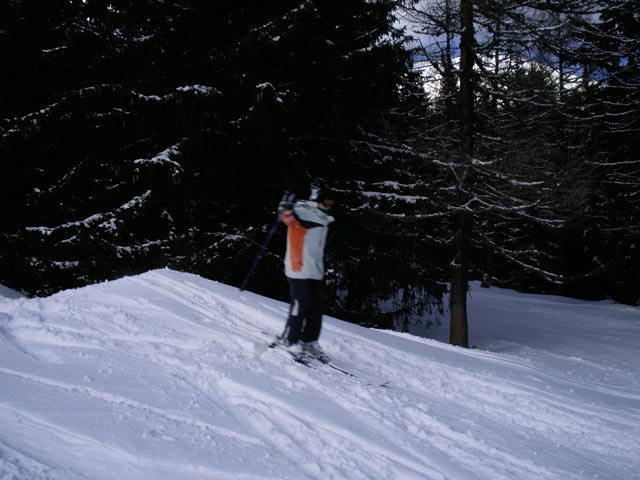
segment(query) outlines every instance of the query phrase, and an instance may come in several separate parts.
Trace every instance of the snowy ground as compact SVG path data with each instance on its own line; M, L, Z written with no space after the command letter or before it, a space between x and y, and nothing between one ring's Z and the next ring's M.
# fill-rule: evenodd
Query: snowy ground
M631 480L640 478L640 308L474 288L470 302L471 340L478 350L457 349L435 340L362 328L333 319L326 319L321 343L338 364L358 375L355 379L323 366L314 370L293 362L286 352L267 349L268 333L282 329L287 305L191 275L166 269L38 299L0 298L0 478L26 480L121 479L334 479L569 480L574 479ZM446 337L447 325L427 332Z

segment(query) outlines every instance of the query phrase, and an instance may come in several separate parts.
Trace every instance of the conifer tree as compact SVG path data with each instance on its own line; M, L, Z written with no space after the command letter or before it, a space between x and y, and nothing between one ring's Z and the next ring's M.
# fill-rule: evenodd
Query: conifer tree
M541 27L554 29L558 25L541 15L545 7L506 1L458 2L444 1L440 2L410 2L408 11L412 21L417 22L430 35L423 42L421 52L428 64L427 70L435 73L445 87L429 96L421 135L414 146L431 168L425 179L439 193L437 202L432 202L420 215L442 217L451 259L450 308L451 320L450 343L468 347L466 301L468 280L473 277L515 286L518 274L527 279L521 286L532 285L536 276L555 283L561 279L557 267L557 249L553 240L567 220L570 205L562 194L563 189L587 182L575 158L560 158L561 152L553 145L567 145L567 140L556 135L562 124L562 87L555 81L559 64L544 65L536 58L544 49L538 33ZM573 200L580 209L585 195ZM447 20L456 16L460 19L457 23ZM451 80L453 70L456 81Z
M25 50L7 50L7 61L24 65L24 71L10 81L18 89L21 77L33 80L14 96L4 95L1 154L13 165L10 215L2 230L2 281L39 294L161 266L180 268L238 285L265 235L264 226L273 222L277 203L285 188L306 196L310 180L320 177L339 192L339 230L328 250L335 273L329 283L343 293L332 306L356 320L376 322L384 298L395 299L398 315L408 319L418 296L410 292L423 287L415 272L425 278L426 264L416 261L415 237L380 235L371 227L376 205L369 193L386 188L385 180L400 178L396 159L403 149L396 134L410 119L396 108L399 100L412 98L408 81L410 62L402 34L394 28L394 0L330 2L305 1L263 2L185 2L94 0L61 3L63 29L41 10L36 20L25 13L34 6L27 0L10 1L11 36L3 39L20 45L34 31L53 32L31 51L42 63L27 61ZM279 252L274 248L252 280L252 287L268 295L284 294L284 284L272 281L282 276ZM372 280L362 289L362 275Z
M638 2L611 1L596 3L595 13L576 23L578 47L567 53L572 63L582 69L585 80L585 92L581 99L580 111L576 116L581 123L589 125L593 132L589 142L594 157L592 164L598 174L599 182L593 192L588 224L579 240L580 248L588 261L579 266L573 273L587 277L578 277L578 285L584 290L610 296L624 302L637 304L640 300L637 293L640 280L637 240L640 221L640 167L639 149L640 119L640 22L638 18Z
M201 205L208 202L215 208L215 200L206 194L225 183L219 174L231 162L208 160L235 140L221 91L226 81L221 68L227 35L208 2L169 4L162 2L106 2L91 0L83 2L57 2L68 8L52 9L57 15L31 17L31 1L12 1L16 21L10 35L26 39L36 31L57 33L43 38L32 53L42 71L34 77L33 98L28 90L2 100L17 105L3 121L1 153L13 168L7 201L23 208L9 208L8 228L3 233L3 276L20 277L21 288L36 294L158 266L189 264L188 252L194 250L200 226L223 236L222 228L210 225ZM15 62L28 64L24 49L9 53Z

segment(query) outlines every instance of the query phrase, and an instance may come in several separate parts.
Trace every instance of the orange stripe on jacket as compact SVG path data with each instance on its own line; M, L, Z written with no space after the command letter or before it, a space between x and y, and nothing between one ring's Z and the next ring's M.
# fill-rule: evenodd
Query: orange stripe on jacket
M289 249L289 259L292 272L298 272L302 270L303 262L303 255L304 241L307 229L300 224L296 219L292 211L284 211L281 217L282 222L288 226L287 238Z

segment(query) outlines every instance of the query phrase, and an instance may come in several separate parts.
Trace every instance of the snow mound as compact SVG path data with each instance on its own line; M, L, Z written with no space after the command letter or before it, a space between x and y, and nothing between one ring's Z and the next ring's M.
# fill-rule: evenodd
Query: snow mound
M25 298L25 295L22 294L1 284L0 285L0 298L16 299L17 298Z
M326 366L306 367L294 362L285 351L266 347L272 335L282 329L288 305L188 274L159 269L140 275L35 299L0 299L0 478L25 480L122 479L345 479L363 480L418 479L565 480L594 478L632 480L640 469L640 398L638 342L640 331L640 312L635 308L474 288L471 304L472 339L481 349L468 351L416 336L366 329L331 318L326 319L321 343L337 365L356 375L350 377Z

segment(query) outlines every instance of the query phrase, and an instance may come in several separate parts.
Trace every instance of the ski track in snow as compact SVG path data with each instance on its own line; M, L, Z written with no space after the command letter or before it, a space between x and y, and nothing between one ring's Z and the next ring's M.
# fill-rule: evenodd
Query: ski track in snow
M482 340L497 351L459 349L433 340L364 328L327 318L321 342L336 364L357 375L353 378L322 366L313 369L294 363L285 351L267 348L269 338L263 333L281 331L289 306L191 275L161 270L37 299L0 299L0 479L278 479L579 480L591 478L633 480L640 469L640 387L637 380L640 321L639 309L492 290L476 291L478 314L508 319L515 314L538 321L512 327L513 332L532 330L528 338L501 336L506 321ZM583 319L566 356L561 347L543 343L542 332L557 335L556 328ZM619 346L618 356L612 356L616 348L589 342L609 335ZM598 321L610 327L598 335ZM635 333L635 343L622 340Z

